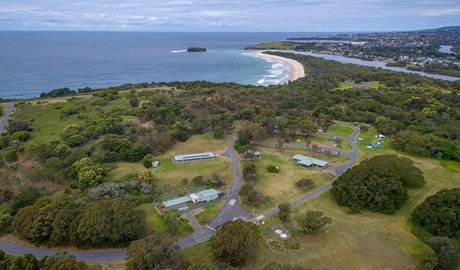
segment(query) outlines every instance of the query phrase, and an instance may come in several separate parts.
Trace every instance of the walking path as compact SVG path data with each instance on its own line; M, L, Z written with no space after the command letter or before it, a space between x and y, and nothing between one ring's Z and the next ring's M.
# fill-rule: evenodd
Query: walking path
M217 227L228 221L240 218L246 221L256 221L275 214L280 210L277 208L268 211L261 216L255 218L248 214L238 203L239 191L242 185L242 178L240 166L234 152L234 144L237 139L228 137L231 141L227 151L221 155L230 157L233 163L235 174L235 179L230 188L223 198L226 202L214 219L204 226L200 226L196 221L192 212L186 215L192 215L191 220L191 224L195 229L195 233L185 239L176 242L176 245L181 248L189 247L208 240L215 232ZM109 261L124 260L126 256L126 250L120 251L72 251L68 253L74 255L78 260L83 261L105 262ZM0 249L11 254L22 255L26 253L30 253L37 257L54 254L55 250L40 248L33 248L0 241ZM349 142L353 148L353 153L344 152L350 159L349 163L333 168L336 174L336 178L354 165L358 155L358 148L356 144L356 139L359 133L359 129L353 126L347 126L353 129L353 133L351 137L343 139ZM291 205L296 205L306 200L323 192L331 187L333 180L331 182L317 190L306 195L294 201L290 202ZM6 120L7 122L7 117L3 117L2 122Z
M3 131L5 126L8 122L9 117L13 109L13 103L1 103L7 107L7 110L0 123L0 134Z

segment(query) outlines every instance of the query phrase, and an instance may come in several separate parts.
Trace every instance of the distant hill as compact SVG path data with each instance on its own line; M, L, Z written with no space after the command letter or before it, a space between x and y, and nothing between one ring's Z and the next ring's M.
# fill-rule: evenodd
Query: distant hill
M436 28L438 29L432 29L422 30L420 31L429 32L438 32L447 33L460 34L460 26L445 26L447 27Z

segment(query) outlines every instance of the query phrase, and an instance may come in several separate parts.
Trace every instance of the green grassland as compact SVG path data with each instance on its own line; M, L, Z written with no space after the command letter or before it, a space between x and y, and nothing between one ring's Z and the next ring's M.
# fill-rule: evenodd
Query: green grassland
M296 47L300 45L300 43L290 42L271 42L267 43L264 43L260 44L250 47L251 49L268 50L278 49L281 50L292 50L296 48Z
M204 207L203 207L201 212L196 214L195 217L197 221L201 226L205 225L213 219L218 213L225 203L225 201L219 201L219 202L208 205Z
M332 125L326 132L329 134L333 134L335 136L340 136L348 138L349 136L350 138L353 133L353 129L345 126Z
M424 201L426 197L432 195L441 189L458 187L458 174L442 167L432 159L419 158L413 159L424 173L427 182L424 188L409 190L410 198L396 214L389 215L365 211L360 214L350 214L348 209L337 205L328 191L303 203L292 208L292 216L299 215L309 209L321 210L326 215L332 218L332 223L324 234L316 236L305 236L295 231L295 221L284 225L293 235L291 242L300 244L300 249L284 252L271 250L266 242L270 239L277 239L269 227L282 223L276 216L264 219L266 223L260 227L263 238L260 242L260 249L257 254L244 269L262 269L267 262L275 260L282 262L296 263L316 269L398 269L415 268L414 257L428 247L412 234L408 219L414 207Z
M441 162L440 160L440 165L450 170L455 172L460 173L460 162L458 162L450 160L442 160ZM459 176L460 178L460 175Z
M307 169L299 167L291 157L300 151L288 150L282 156L277 149L261 148L262 153L261 158L251 160L256 166L257 176L254 188L258 191L271 197L270 202L254 210L255 216L262 214L266 211L276 207L280 203L291 201L296 199L312 191L325 185L332 180L331 176L329 171L321 171L318 169ZM295 183L304 178L315 180L315 185L311 190L305 191L296 188ZM267 165L272 165L279 166L281 170L279 173L270 173L266 171ZM245 207L252 213L252 207L246 205ZM323 158L318 155L318 158Z
M228 188L235 176L231 160L227 157L220 156L215 159L196 162L180 163L173 163L172 159L174 155L183 154L188 154L207 151L218 153L224 152L231 141L225 139L219 140L212 139L208 133L203 135L197 135L193 136L186 141L177 143L170 149L162 155L154 158L159 161L160 166L155 168L150 169L157 180L159 186L168 185L168 193L180 192L189 189L193 186L192 179L197 176L203 176L205 180L210 179L214 173L218 174L227 185L223 188ZM116 168L108 174L107 179L115 181L125 175L139 172L146 170L141 162L132 163L124 162L115 163ZM180 181L185 178L189 178L188 184L184 185Z
M353 89L353 86L350 85L343 82L340 82L340 83L339 87L338 87L333 90L346 90Z

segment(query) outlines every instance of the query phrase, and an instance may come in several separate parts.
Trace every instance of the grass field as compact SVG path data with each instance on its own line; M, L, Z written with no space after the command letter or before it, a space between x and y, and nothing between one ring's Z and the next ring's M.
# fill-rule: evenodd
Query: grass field
M234 180L235 176L231 160L227 157L218 157L215 159L195 162L179 163L173 163L172 159L174 155L183 154L188 154L207 151L217 153L225 151L230 142L226 139L220 140L213 140L208 133L203 135L195 135L185 142L178 143L162 155L154 158L159 161L160 166L155 168L150 169L157 180L159 186L168 185L167 192L172 193L178 192L189 189L193 186L192 179L197 176L203 176L205 180L210 179L214 173L217 173L227 185L223 188L228 188L230 183ZM115 181L121 177L128 174L137 173L146 170L141 162L132 163L124 162L115 163L117 168L111 171L106 178L111 181ZM180 181L185 178L189 179L188 184L184 185Z
M340 82L340 83L339 87L338 87L333 90L344 90L353 89L353 86L347 84L343 82Z
M291 201L315 189L323 186L332 180L330 175L317 169L305 169L298 166L292 158L293 155L299 151L287 150L284 155L281 155L277 149L261 148L262 154L261 158L253 159L253 163L256 165L257 177L255 185L255 189L260 192L271 197L271 202L268 204L254 210L255 216L259 215L272 208L276 208L279 203ZM295 182L305 178L314 180L315 184L311 190L303 191L295 187ZM267 165L272 165L279 166L281 170L279 173L270 173L266 171ZM250 207L252 213L252 207L246 206L249 210Z
M294 233L292 241L300 244L300 249L287 252L270 251L266 241L275 237L269 227L280 223L279 219L275 216L265 219L266 224L260 226L263 237L260 250L252 261L243 269L262 269L267 262L275 260L281 262L297 263L316 269L410 269L415 268L414 256L425 249L426 245L413 235L407 221L414 207L424 201L424 199L441 189L458 187L458 174L442 167L433 159L416 158L415 160L424 173L427 182L424 188L409 190L410 198L395 215L387 215L365 211L361 214L350 215L347 208L338 207L328 191L292 208L293 216L303 213L308 209L322 210L327 216L332 217L332 223L324 234L317 236L306 236L296 233L289 225L285 226Z
M138 209L143 209L147 214L146 218L147 224L149 228L158 233L162 234L166 233L166 222L164 218L158 214L154 207L153 202L151 203L143 204L138 207ZM174 236L178 239L186 238L194 231L187 219L182 219L178 227L178 235Z
M328 134L331 134L335 136L340 136L348 138L349 137L353 134L353 129L348 127L342 126L332 125L327 131Z
M212 204L206 206L202 208L202 212L196 214L195 217L199 224L203 226L204 225L211 221L218 213L225 203L225 201L219 201L219 202Z
M460 162L458 162L450 160L442 160L441 162L440 160L440 165L450 170L455 172L460 173Z

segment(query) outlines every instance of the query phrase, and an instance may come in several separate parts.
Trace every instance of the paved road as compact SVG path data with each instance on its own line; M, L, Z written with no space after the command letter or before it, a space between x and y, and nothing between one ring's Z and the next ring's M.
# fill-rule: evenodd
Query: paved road
M184 248L206 241L214 234L217 227L228 221L238 218L248 221L254 219L238 204L239 192L242 186L242 177L239 164L234 152L234 144L237 139L228 137L231 141L231 142L225 153L221 154L221 156L227 156L231 158L234 168L235 174L235 178L229 190L222 199L227 201L226 203L219 212L206 226L196 229L194 234L187 238L179 241L176 243L179 247Z
M175 243L181 248L189 247L208 240L215 232L216 228L227 221L239 218L249 221L255 221L276 214L279 210L278 208L268 211L261 216L255 218L248 214L238 203L239 191L242 185L242 179L240 167L233 150L236 138L231 139L231 143L226 152L221 155L230 157L233 163L236 177L229 190L224 197L227 201L215 218L207 225L202 227L197 227L195 233L191 236ZM76 256L77 260L86 261L103 262L110 261L123 260L126 255L126 250L121 251L101 252L85 251L69 253ZM8 253L20 255L27 253L33 254L37 257L54 254L54 250L33 248L12 244L0 241L0 249ZM342 138L351 144L353 148L353 153L341 152L350 157L350 162L341 166L335 167L334 171L338 177L348 169L352 167L355 163L358 155L358 148L356 144L356 139L359 133L359 129L355 127L350 126L354 131L350 138ZM319 189L304 196L290 203L292 205L300 203L329 189L332 185L333 181Z
M4 114L0 123L0 134L4 129L5 125L7 124L8 120L13 108L13 103L3 103L7 108L5 115Z
M345 126L349 127L353 129L353 133L349 138L343 137L339 137L350 143L353 149L353 153L341 151L341 153L345 154L351 159L348 163L340 166L334 167L334 171L337 177L332 181L319 189L307 194L300 198L290 202L291 205L295 205L300 203L321 193L332 187L332 182L336 179L347 170L352 167L353 167L356 162L359 152L358 148L356 144L356 140L359 134L359 129L353 126L339 124L339 126ZM269 210L262 215L256 218L258 220L275 214L279 212L278 208ZM306 144L298 144L292 143L287 145L303 146ZM323 149L338 150L334 149L325 147L319 147Z

